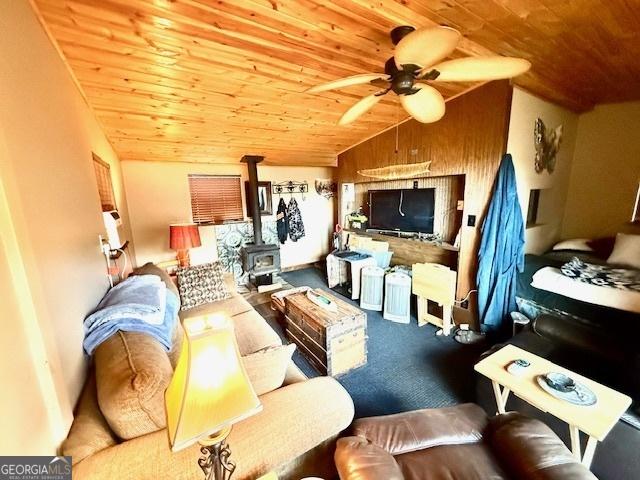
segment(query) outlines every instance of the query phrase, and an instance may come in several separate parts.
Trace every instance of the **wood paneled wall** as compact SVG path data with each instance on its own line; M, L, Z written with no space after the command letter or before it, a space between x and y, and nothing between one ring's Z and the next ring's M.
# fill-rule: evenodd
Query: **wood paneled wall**
M480 237L480 229L489 199L496 173L506 146L512 89L507 80L489 83L447 103L447 111L442 120L433 124L422 124L411 120L399 126L396 152L396 130L392 129L370 139L344 152L339 156L337 178L340 183L351 182L358 183L369 182L369 178L358 175L358 170L395 165L431 161L431 176L465 175L464 212L458 270L459 274L457 292L458 299L466 296L469 290L475 288L475 278L477 266L477 254ZM474 227L467 226L468 215L476 215L476 223Z

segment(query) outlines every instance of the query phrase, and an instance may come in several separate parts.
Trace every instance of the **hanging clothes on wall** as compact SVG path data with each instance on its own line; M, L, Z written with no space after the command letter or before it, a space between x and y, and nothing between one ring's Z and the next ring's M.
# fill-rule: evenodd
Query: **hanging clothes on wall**
M301 238L305 236L305 230L300 210L296 201L295 198L290 198L287 208L287 215L289 223L289 238L295 242Z
M525 239L524 224L516 186L516 176L511 155L506 153L499 168L487 214L482 226L477 276L478 294L478 306L482 331L487 332L501 333L508 330L508 313L517 311L516 298L516 280L517 272L522 272L524 267L524 247Z
M287 214L287 207L285 202L283 198L280 198L277 210L277 217L276 215L277 223L277 230L278 238L281 244L283 244L286 242L289 231L289 220Z

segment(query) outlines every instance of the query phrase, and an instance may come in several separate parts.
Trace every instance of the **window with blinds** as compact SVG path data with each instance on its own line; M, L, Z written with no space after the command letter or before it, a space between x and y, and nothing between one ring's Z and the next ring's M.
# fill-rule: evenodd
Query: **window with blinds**
M218 223L231 220L243 220L243 213L240 176L193 175L189 175L188 178L190 191L193 221L198 224L209 223Z
M93 162L97 183L98 191L103 212L108 211L117 210L111 177L110 166L109 164L105 162L96 155L92 154L93 158Z

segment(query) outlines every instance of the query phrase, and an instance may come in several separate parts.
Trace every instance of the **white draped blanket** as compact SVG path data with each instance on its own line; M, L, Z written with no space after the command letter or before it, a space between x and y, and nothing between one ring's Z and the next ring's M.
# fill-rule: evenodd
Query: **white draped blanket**
M640 292L620 289L604 286L599 286L586 283L575 280L562 274L559 269L551 267L544 267L536 272L533 276L531 285L536 288L568 297L577 300L593 304L617 309L636 313L640 313Z

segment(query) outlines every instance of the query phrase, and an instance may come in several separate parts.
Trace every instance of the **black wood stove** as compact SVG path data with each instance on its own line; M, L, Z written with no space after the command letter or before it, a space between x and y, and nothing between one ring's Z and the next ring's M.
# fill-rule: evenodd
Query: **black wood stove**
M249 190L252 197L251 206L251 214L253 219L254 241L242 247L240 253L242 262L243 270L248 273L250 282L257 286L264 285L268 285L273 283L273 274L279 272L281 267L280 262L280 250L278 244L264 244L262 236L262 231L261 218L259 209L257 165L265 158L261 156L246 155L242 157L242 162L247 164L249 180Z

